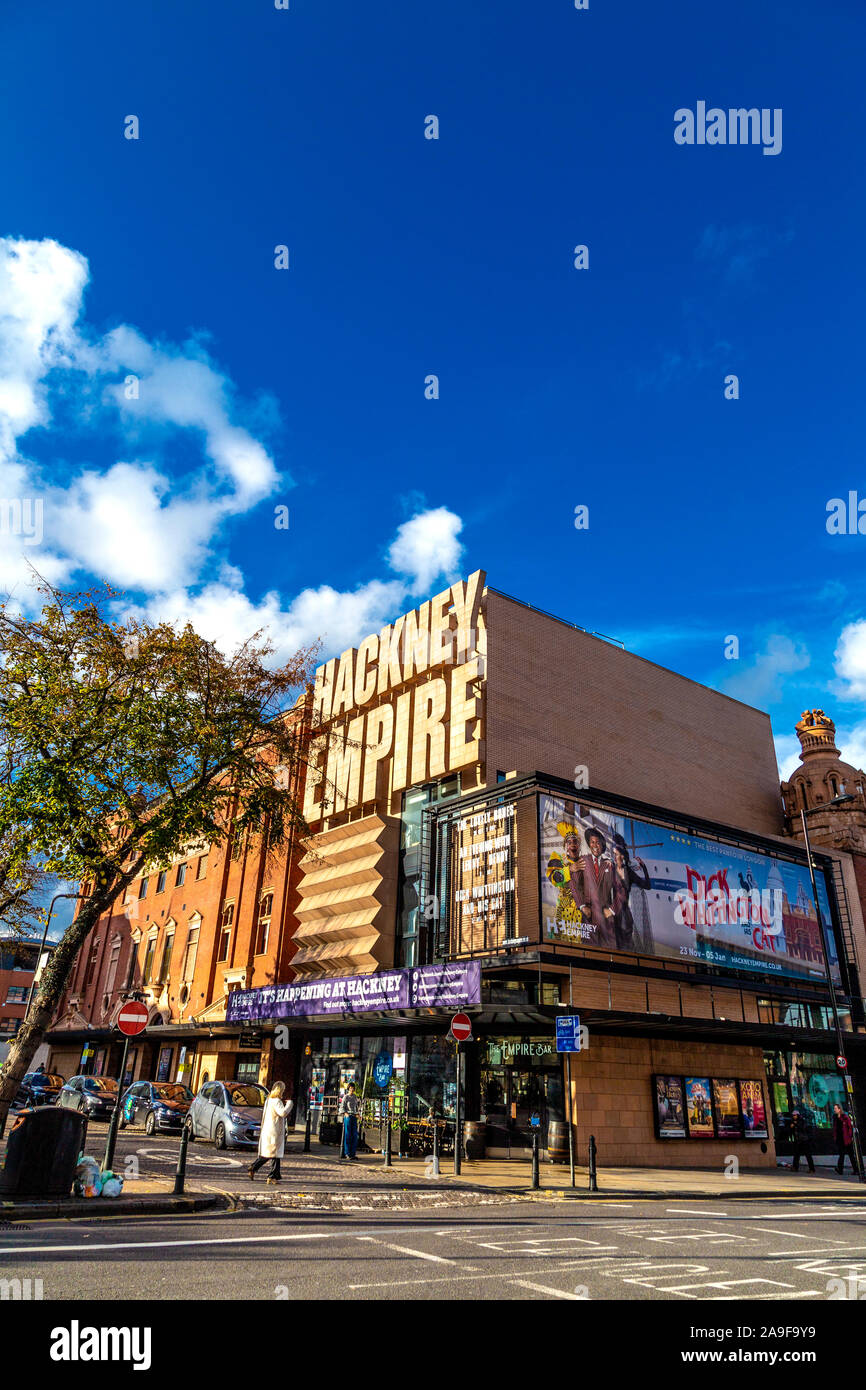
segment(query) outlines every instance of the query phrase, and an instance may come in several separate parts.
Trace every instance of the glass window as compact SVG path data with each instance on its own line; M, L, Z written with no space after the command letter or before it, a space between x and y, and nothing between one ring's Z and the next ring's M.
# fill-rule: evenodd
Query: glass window
M198 858L196 878L198 880L205 878L207 871L208 857L208 853L206 852Z
M260 901L257 934L256 954L263 954L267 953L270 924L272 912L273 894L267 892Z
M200 927L196 925L189 929L184 959L182 978L187 981L191 980L194 976Z
M182 886L185 882L187 866L185 862L182 864L178 865L176 876L176 886Z
M158 874L156 889L156 893L161 893L165 890L167 875L167 870L163 869Z
M156 944L156 934L153 934L148 940L143 971L143 979L147 984L151 981Z
M169 974L170 964L174 940L174 930L172 929L166 933L158 979L158 983L163 984L167 981Z
M146 898L149 880L147 877L143 877L140 882L138 896L139 900Z

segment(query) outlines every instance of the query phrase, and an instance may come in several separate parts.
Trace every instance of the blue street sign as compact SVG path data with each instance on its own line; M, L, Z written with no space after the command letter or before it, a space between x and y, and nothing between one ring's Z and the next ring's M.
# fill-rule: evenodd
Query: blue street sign
M377 1086L383 1089L388 1086L393 1072L393 1059L390 1053L382 1051L377 1056L373 1065L373 1078Z
M581 1051L580 1030L580 1020L577 1014L556 1017L556 1053L573 1053Z
M530 1126L534 1128L540 1128L540 1117L537 1113L530 1116Z

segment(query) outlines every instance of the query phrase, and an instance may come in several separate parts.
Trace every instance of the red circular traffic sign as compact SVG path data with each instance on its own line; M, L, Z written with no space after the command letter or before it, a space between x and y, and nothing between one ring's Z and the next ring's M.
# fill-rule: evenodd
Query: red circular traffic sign
M144 1030L147 1025L148 1015L148 1008L143 1004L136 1001L129 1001L122 1007L118 1017L118 1026L121 1032L128 1036L134 1036Z
M472 1027L470 1018L464 1013L457 1013L452 1018L450 1031L454 1037L458 1042L465 1041L471 1037L472 1033Z

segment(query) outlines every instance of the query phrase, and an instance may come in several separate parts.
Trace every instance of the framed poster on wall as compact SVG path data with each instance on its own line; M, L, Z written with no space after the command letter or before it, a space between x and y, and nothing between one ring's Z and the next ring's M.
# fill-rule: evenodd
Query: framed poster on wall
M737 1079L722 1079L714 1078L712 1082L713 1092L713 1103L715 1114L717 1138L742 1138L742 1127Z
M767 1117L762 1084L760 1080L739 1080L740 1110L745 1138L764 1139L768 1137Z
M688 1133L689 1138L715 1138L715 1131L712 1104L712 1090L710 1077L685 1077L685 1102Z
M656 1134L661 1139L686 1137L685 1118L682 1077L669 1075L653 1075L653 1082Z

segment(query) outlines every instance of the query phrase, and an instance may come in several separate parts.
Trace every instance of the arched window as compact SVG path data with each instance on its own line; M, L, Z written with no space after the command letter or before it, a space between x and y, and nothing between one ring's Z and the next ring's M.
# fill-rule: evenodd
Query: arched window
M257 927L256 954L267 954L271 916L272 912L273 892L266 892L260 900Z
M218 962L222 963L228 961L229 957L234 910L234 903L227 903L224 908L222 916L218 953Z
M806 782L804 781L800 784L803 809L809 809L809 803Z
M838 787L837 778L831 773L828 778L831 791L831 796L835 798L838 794Z

